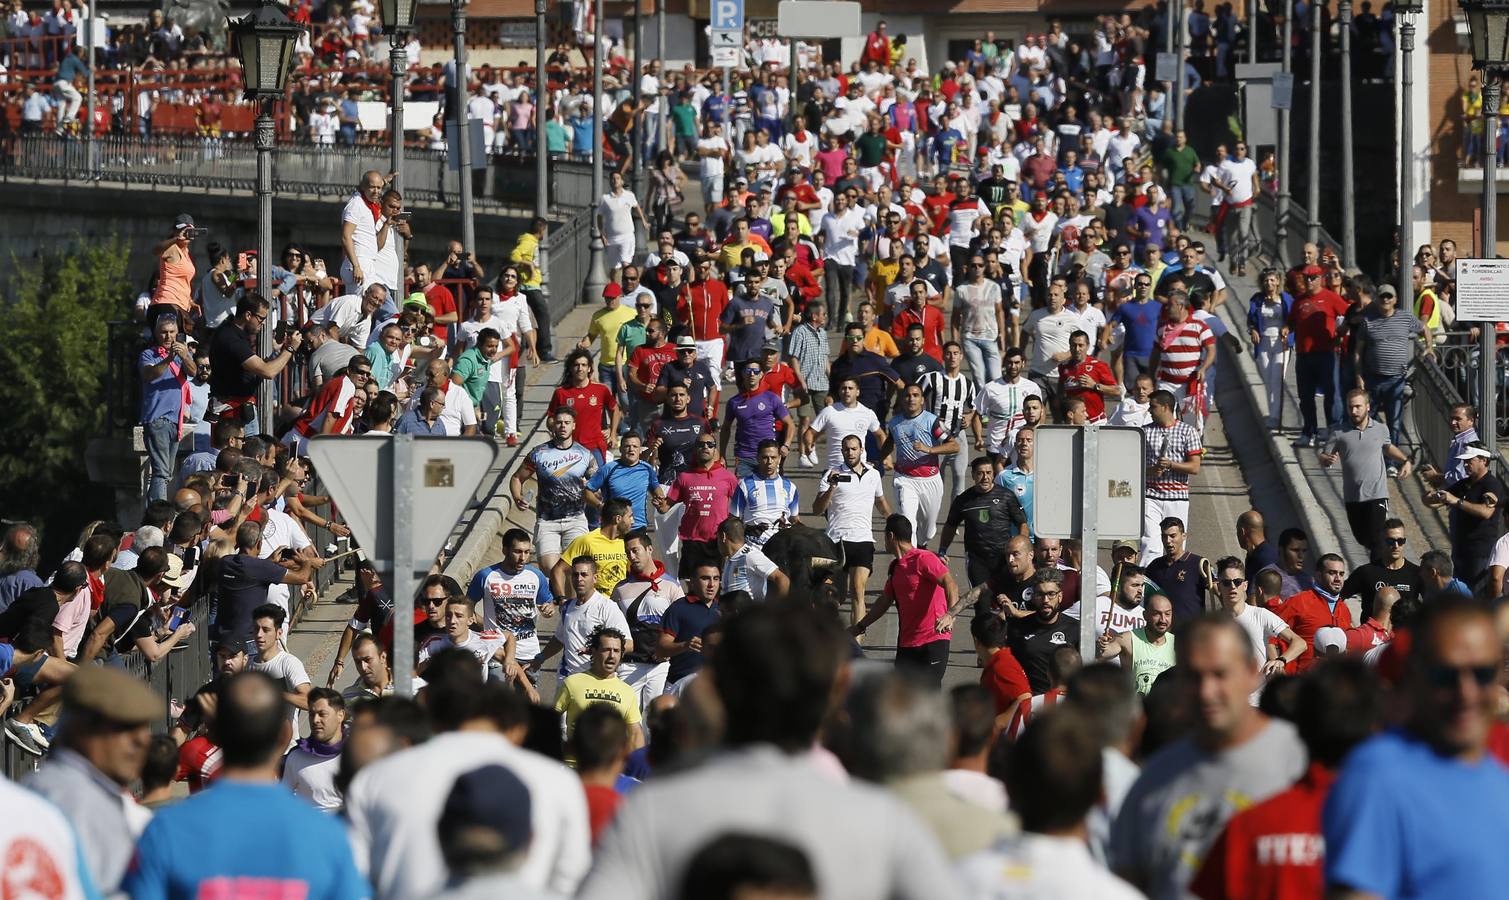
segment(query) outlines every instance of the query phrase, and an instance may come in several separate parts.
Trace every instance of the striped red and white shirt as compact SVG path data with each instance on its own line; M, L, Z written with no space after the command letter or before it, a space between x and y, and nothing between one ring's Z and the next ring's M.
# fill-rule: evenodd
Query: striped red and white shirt
M1185 384L1193 379L1206 349L1214 345L1216 337L1209 327L1191 316L1181 323L1168 323L1160 327L1157 338L1161 352L1157 378L1160 383Z
M1018 706L1006 731L1007 740L1016 740L1025 729L1035 715L1041 712L1047 707L1057 704L1065 694L1065 688L1056 686L1045 693L1032 696L1029 701L1023 703Z

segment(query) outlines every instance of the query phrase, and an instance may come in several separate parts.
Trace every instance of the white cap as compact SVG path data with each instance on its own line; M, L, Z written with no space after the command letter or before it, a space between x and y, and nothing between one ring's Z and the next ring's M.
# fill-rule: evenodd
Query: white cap
M1340 652L1345 652L1346 646L1346 634L1341 628L1333 626L1326 626L1316 630L1314 637L1316 655L1323 655L1328 650L1333 649Z

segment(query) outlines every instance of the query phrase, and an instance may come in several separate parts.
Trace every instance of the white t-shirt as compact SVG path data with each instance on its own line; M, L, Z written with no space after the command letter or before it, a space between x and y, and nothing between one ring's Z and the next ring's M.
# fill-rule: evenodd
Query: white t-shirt
M485 682L489 676L489 667L498 652L506 647L507 639L506 633L499 631L474 632L468 630L467 637L458 645L446 634L436 635L427 640L418 651L417 662L422 665L446 649L457 648L465 650L473 655L482 665L482 677Z
M852 207L840 213L835 212L827 214L822 221L821 230L825 243L823 253L825 259L840 265L851 266L856 264L857 260L859 234L865 226L864 214L862 210Z
M533 326L527 301L522 293L516 293L506 298L496 297L493 307L493 316L500 326L500 337L505 341L511 337L517 337L521 353L525 344L522 335L533 330ZM510 364L509 357L505 355L491 365L490 372L490 381L504 383L506 376L506 371Z
M1025 235L1029 240L1033 253L1044 253L1048 251L1058 223L1058 216L1050 210L1044 212L1043 218L1039 219L1030 213L1023 218L1021 227Z
M377 232L382 224L381 216L375 221L371 211L360 194L353 194L343 209L342 223L352 223L354 227L351 239L352 247L367 279L367 283L371 283L376 259L378 253ZM342 280L349 286L354 284L354 278L350 277L350 259L343 262L343 270L347 273Z
M311 684L306 668L299 658L287 651L281 651L269 661L265 662L260 660L252 661L247 668L253 671L262 672L279 682L285 692L296 693L300 687ZM300 709L291 704L287 704L288 717L293 728L292 733L296 738L299 733L299 721Z
M725 168L723 155L714 155L712 156L700 156L700 177L714 177L723 175ZM730 147L726 140L720 136L698 139L697 146L699 152L704 149L721 151L723 153L729 153Z
M1509 569L1509 532L1496 541L1492 550L1488 564L1490 568L1496 566L1502 568Z
M1230 201L1234 203L1245 203L1253 198L1253 180L1257 170L1255 162L1250 157L1239 160L1229 158L1221 164L1222 180L1229 193Z
M368 345L373 317L362 313L363 297L359 294L354 293L337 297L311 314L310 319L319 324L335 323L340 328L340 340L363 350ZM380 265L375 255L371 258L363 260L364 274L372 277Z
M634 221L632 211L639 207L638 201L632 192L626 189L617 196L610 192L603 195L600 202L599 210L602 216L605 240L612 243L622 243L635 238Z
M987 421L986 436L987 452L996 453L1009 448L1008 439L1012 422L1019 417L1026 398L1043 396L1039 384L1023 376L1013 383L1000 378L987 383L977 403L979 412Z
M798 141L794 134L787 134L782 141L782 148L793 164L808 170L812 167L817 147L817 137L812 132L803 130L804 140Z
M280 780L283 785L324 812L337 813L343 805L343 795L335 788L335 779L340 767L340 755L324 758L318 757L296 748L288 753L283 762L283 772Z
M1134 133L1123 135L1119 132L1112 135L1108 140L1105 155L1107 166L1114 167L1123 162L1133 155L1142 142L1140 137Z
M464 389L447 380L441 387L444 392L445 404L439 418L445 429L448 436L461 436L464 427L478 425L475 407ZM413 403L418 401L417 391Z
M1233 618L1248 635L1254 659L1259 667L1267 661L1267 645L1269 640L1278 636L1289 628L1288 624L1269 610L1249 604L1245 604L1242 613ZM1258 704L1262 691L1262 685L1249 696L1249 703L1254 706Z
M1225 188L1226 184L1222 164L1210 163L1203 168L1199 176L1199 183L1211 188L1210 202L1212 209L1225 200Z
M587 669L590 663L590 656L587 647L587 639L596 628L604 626L615 628L625 635L631 634L627 621L622 610L612 600L600 593L594 592L583 605L574 598L561 607L556 636L562 644L560 680Z
M813 431L826 439L827 468L845 470L841 444L846 436L855 435L862 438L881 427L874 412L862 404L857 403L850 408L839 402L834 402L823 408L811 425Z
M873 506L875 498L883 496L883 479L878 469L866 464L862 472L857 473L844 466L827 469L822 476L821 487L826 490L829 475L849 476L848 481L841 481L834 485L828 508L826 533L831 540L870 544L875 540L872 525Z
M74 828L55 805L36 794L5 779L0 779L0 808L6 809L6 815L0 818L0 850L11 863L16 878L17 896L43 896L60 900L81 900L99 895L95 886ZM32 883L35 893L24 891L26 869L41 880Z
M1056 354L1069 352L1069 336L1081 327L1080 316L1067 307L1054 314L1048 306L1032 311L1023 326L1023 331L1032 335L1029 370L1034 374L1056 375L1059 363L1052 358Z
M260 557L266 559L286 547L299 552L312 545L312 541L302 527L290 516L275 508L267 508L264 521ZM289 585L280 583L268 585L268 602L279 606L291 615L291 590ZM284 628L285 637L289 626L286 620Z

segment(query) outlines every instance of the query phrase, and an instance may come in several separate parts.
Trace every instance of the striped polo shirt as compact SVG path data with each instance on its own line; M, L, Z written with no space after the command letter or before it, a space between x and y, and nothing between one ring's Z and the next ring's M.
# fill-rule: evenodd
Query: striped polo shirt
M1146 464L1150 469L1161 460L1185 462L1204 453L1200 433L1184 421L1176 420L1170 426L1163 427L1151 422L1144 426ZM1148 479L1145 485L1145 496L1152 499L1169 500L1189 500L1189 475L1169 469L1156 480Z
M942 371L932 371L924 374L917 382L923 391L925 408L937 416L946 435L955 436L962 432L965 413L975 409L977 389L974 380L961 373L951 377Z
M1413 355L1413 339L1423 328L1421 321L1412 314L1399 310L1391 316L1373 316L1364 320L1362 330L1365 337L1362 356L1363 370L1365 374L1377 377L1394 377L1402 374Z
M1161 328L1157 339L1161 352L1157 378L1161 383L1178 384L1188 383L1195 375L1206 348L1213 345L1215 341L1214 333L1201 321L1191 317L1180 323L1168 323Z

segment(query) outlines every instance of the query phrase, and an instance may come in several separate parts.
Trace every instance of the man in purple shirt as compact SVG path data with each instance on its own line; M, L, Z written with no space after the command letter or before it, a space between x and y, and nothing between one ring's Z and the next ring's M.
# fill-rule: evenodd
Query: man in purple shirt
M760 390L758 386L763 373L762 365L754 360L738 363L736 374L740 392L728 400L720 431L720 453L726 460L730 433L736 434L735 447L735 476L741 479L754 473L758 445L765 440L781 440L781 459L785 461L795 429L790 427L790 417L785 403L775 393ZM782 420L783 426L778 438L776 419Z
M1136 242L1138 256L1148 245L1167 246L1166 238L1173 225L1172 211L1161 206L1162 192L1155 186L1148 188L1148 202L1130 215L1127 225L1127 232Z

